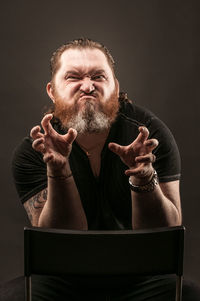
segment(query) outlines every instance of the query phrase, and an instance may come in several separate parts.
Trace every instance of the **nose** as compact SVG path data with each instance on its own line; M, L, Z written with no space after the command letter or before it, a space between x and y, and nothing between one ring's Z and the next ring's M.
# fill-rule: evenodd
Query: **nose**
M82 81L80 89L81 91L86 93L90 93L95 90L94 84L92 80L88 77L85 77Z

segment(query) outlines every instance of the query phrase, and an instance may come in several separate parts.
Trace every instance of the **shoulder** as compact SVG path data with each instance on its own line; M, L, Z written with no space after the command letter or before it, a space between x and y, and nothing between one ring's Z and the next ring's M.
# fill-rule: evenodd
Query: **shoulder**
M35 151L32 147L32 142L33 142L30 136L26 136L28 137L24 137L20 143L18 144L14 150L13 155L12 161L12 165L24 164L28 161L26 160L30 161L28 162L42 160L42 155L38 152Z
M132 124L133 128L135 126L146 126L148 129L150 133L150 138L156 138L160 140L163 136L163 135L172 139L174 139L172 134L170 130L166 124L157 116L151 111L148 108L137 105L134 101L128 100L120 102L119 119L123 122L127 124Z
M123 119L136 124L140 125L144 125L148 127L149 124L155 119L159 120L155 114L148 109L137 104L133 100L125 99L127 100L122 100L120 101L120 105L119 114Z
M138 133L138 128L139 126L143 126L147 127L150 133L150 138L154 138L158 139L164 135L169 135L170 131L169 131L167 126L152 112L148 109L138 105L133 101L127 99L127 100L120 101L120 107L117 120L119 125L120 131L121 136L126 137L130 137L130 142L128 139L127 143L130 143L132 139L136 138L139 132Z

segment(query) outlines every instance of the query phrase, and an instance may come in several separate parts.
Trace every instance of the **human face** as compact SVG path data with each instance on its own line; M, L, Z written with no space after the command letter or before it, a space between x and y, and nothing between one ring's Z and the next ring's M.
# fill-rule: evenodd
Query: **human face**
M118 81L114 78L113 73L103 52L98 49L84 48L86 49L69 49L63 52L60 58L60 66L52 82L47 85L47 91L49 95L54 102L57 113L57 117L61 117L61 121L66 118L64 122L65 126L76 114L80 114L92 108L92 111L97 112L102 111L104 114L109 115L109 119L113 119L113 115L116 115L118 108Z

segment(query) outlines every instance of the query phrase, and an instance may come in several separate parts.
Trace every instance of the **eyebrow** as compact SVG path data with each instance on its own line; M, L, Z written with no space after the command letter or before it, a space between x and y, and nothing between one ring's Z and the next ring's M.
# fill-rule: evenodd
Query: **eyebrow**
M105 70L101 69L98 69L94 68L92 69L87 73L89 74L93 74L91 75L98 74L103 74L101 73L105 74ZM65 76L69 75L70 74L79 75L84 73L81 71L72 70L68 70L65 74Z

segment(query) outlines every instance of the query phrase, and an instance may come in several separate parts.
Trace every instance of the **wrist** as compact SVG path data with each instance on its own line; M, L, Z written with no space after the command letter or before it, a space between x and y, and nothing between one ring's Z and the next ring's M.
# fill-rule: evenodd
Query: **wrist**
M47 177L54 180L65 180L71 177L72 177L72 173L64 175L53 175L55 176L47 174Z
M133 183L131 177L129 177L129 181L130 189L135 192L152 192L158 184L158 179L157 172L154 170L152 175L149 181L144 184L139 183L141 184L140 185Z
M139 186L148 184L151 180L154 174L155 170L153 168L148 172L149 173L142 176L140 175L141 176L137 175L130 175L130 178L129 176L131 183L132 181L133 185Z
M65 178L71 176L72 174L69 163L68 161L66 162L60 166L52 166L52 164L48 164L47 162L47 177L53 178L57 178L61 177Z

